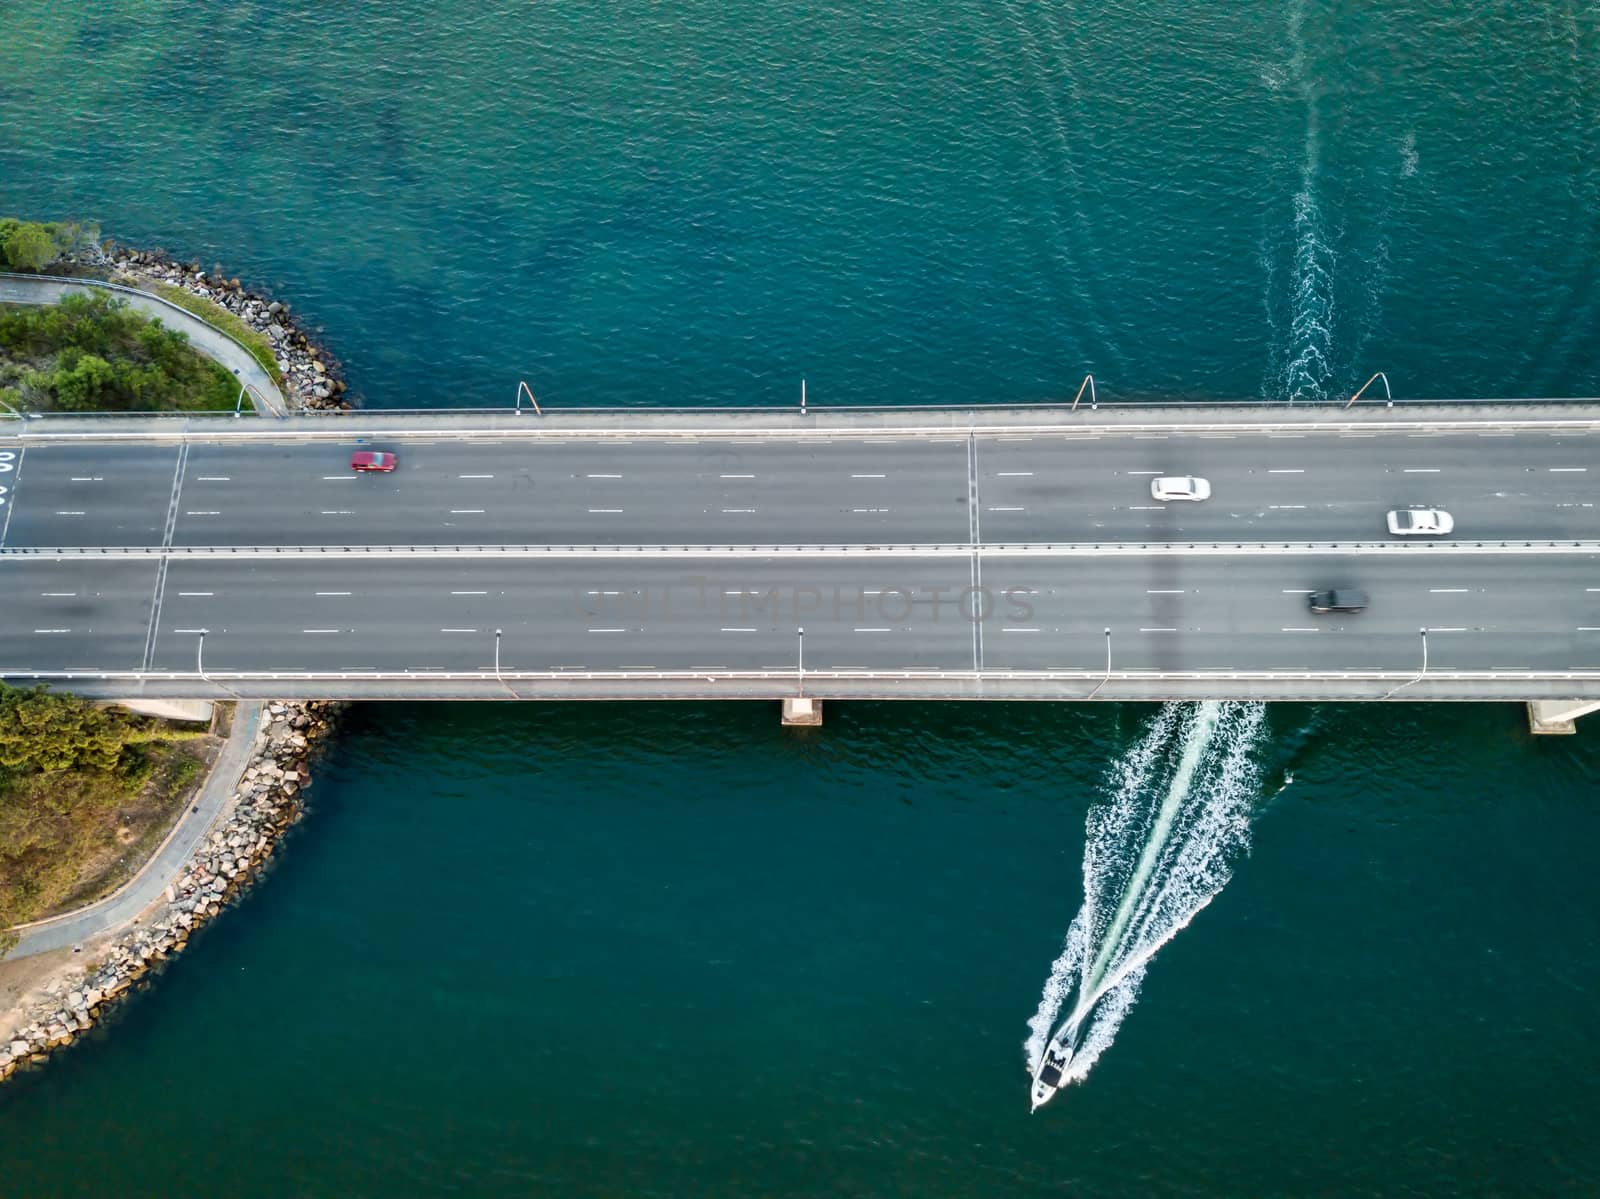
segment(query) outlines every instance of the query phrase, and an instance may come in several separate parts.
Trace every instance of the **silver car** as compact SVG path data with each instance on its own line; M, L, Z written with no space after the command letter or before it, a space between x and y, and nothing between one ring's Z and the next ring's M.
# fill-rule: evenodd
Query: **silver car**
M1417 535L1430 536L1442 536L1453 532L1454 520L1448 512L1435 509L1415 508L1389 511L1387 515L1387 526L1390 533L1399 536Z

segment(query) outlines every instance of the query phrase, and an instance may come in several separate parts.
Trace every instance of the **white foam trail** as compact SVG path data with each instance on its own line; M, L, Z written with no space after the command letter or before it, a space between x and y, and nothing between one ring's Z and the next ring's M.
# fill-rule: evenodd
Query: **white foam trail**
M1117 790L1108 802L1089 811L1084 864L1084 904L1070 926L1063 951L1052 966L1024 1048L1030 1073L1036 1071L1054 1029L1065 1027L1076 1047L1066 1081L1081 1081L1110 1042L1134 1002L1150 959L1212 900L1230 878L1232 860L1247 846L1250 813L1259 781L1255 753L1262 739L1265 711L1263 703L1206 703L1164 706L1144 736L1111 772ZM1077 997L1064 1022L1058 1017L1073 992Z
M1285 366L1277 382L1279 391L1291 402L1326 400L1332 375L1331 359L1334 316L1334 253L1319 202L1320 144L1318 97L1309 69L1304 32L1305 4L1299 1L1290 7L1288 18L1291 54L1287 72L1306 108L1306 131L1302 150L1298 191L1294 194L1293 264L1289 310L1289 344Z

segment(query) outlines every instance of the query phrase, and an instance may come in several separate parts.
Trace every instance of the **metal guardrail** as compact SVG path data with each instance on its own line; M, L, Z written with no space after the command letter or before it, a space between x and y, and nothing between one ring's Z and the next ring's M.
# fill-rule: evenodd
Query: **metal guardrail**
M1422 677L1414 670L1326 671L1198 671L1170 672L1156 669L1080 670L946 670L934 668L902 670L805 669L806 683L818 680L969 681L1096 681L1108 678L1122 682L1382 682L1412 680L1424 683L1461 682L1600 682L1600 670L1430 670ZM260 672L207 669L203 675L195 671L45 671L0 669L2 679L161 682L369 681L374 682L435 681L485 682L512 681L660 681L731 680L795 682L798 673L792 669L744 671L694 669L629 671L559 670L406 671Z
M1222 408L1226 409L1343 410L1350 406L1349 401L1232 400L1199 398L1187 400L1110 400L1096 403L1094 407L1125 410ZM1027 402L1008 400L996 403L864 405L808 403L809 413L850 413L939 412L982 411L987 407L1014 409L1038 408L1072 410L1072 405L1055 399ZM794 413L793 405L776 402L770 405L710 406L701 408L636 405L589 405L551 410L562 415L617 414L659 415L690 412L698 416L779 414ZM1470 399L1430 398L1396 399L1384 407L1432 407L1449 405L1536 404L1575 405L1600 404L1600 397L1482 397ZM295 414L322 418L359 418L364 415L489 415L514 413L514 409L499 407L458 407L450 408L428 408L327 410L318 409Z
M1600 541L1554 540L1485 541L1391 541L1357 542L1064 542L1056 543L750 544L680 545L574 544L552 545L516 544L199 546L104 546L6 547L0 550L0 558L210 558L363 556L368 557L706 557L819 557L963 557L973 554L1004 557L1041 556L1142 556L1165 555L1293 556L1308 554L1436 554L1600 554Z

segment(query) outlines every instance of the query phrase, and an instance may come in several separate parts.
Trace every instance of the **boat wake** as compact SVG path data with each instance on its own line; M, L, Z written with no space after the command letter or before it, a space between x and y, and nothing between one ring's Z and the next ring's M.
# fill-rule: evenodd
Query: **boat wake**
M1083 871L1084 904L1069 927L1063 951L1052 966L1025 1045L1026 1064L1034 1080L1033 1107L1047 1101L1059 1087L1083 1080L1110 1043L1136 999L1149 961L1227 884L1233 862L1248 845L1249 822L1259 783L1257 752L1264 740L1264 704L1209 702L1165 705L1137 745L1111 770L1112 798L1089 811Z
M1318 115L1318 94L1309 65L1303 29L1305 17L1304 5L1298 2L1290 10L1291 47L1290 75L1307 113L1298 187L1293 199L1294 215L1293 268L1290 299L1289 354L1279 387L1290 402L1325 400L1332 374L1331 353L1334 319L1334 283L1335 255L1323 216L1319 192L1321 145Z

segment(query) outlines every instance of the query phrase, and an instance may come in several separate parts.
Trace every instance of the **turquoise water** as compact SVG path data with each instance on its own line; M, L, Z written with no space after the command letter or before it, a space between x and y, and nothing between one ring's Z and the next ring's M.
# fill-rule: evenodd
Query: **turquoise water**
M1272 707L1250 847L1225 890L1156 959L1126 1022L1086 1083L1027 1116L1026 1024L1080 897L1085 815L1155 714L1139 706L836 704L819 732L781 731L765 706L452 705L355 708L318 778L314 811L267 880L106 1034L0 1097L0 1195L477 1195L1592 1194L1600 1180L1596 1137L1597 727L1535 743L1515 706ZM284 296L326 339L373 406L510 404L520 377L549 405L792 404L804 375L812 403L1021 402L1070 396L1090 369L1108 398L1339 398L1383 368L1402 397L1600 393L1595 266L1600 206L1600 16L1583 5L1172 4L648 5L181 3L16 0L0 9L0 212L100 218L110 236L212 262Z

